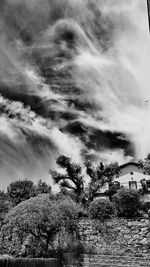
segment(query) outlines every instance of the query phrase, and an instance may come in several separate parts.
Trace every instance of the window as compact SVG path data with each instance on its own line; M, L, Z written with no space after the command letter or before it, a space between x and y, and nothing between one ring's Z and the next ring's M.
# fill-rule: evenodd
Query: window
M135 181L129 181L129 188L132 189L137 189L137 182Z
M130 175L133 175L133 172L131 170Z
M147 180L146 183L148 189L150 189L150 180Z

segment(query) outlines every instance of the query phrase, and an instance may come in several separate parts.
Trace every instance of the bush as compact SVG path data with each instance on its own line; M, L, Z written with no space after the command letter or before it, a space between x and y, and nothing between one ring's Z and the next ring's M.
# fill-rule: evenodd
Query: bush
M89 215L91 218L100 219L102 220L107 218L111 218L114 213L114 207L112 203L108 200L104 199L96 199L90 204L89 209Z
M150 209L150 202L144 202L146 203L142 203L141 206L141 210L142 210L147 213L148 213L148 212Z
M28 200L23 201L15 207L6 215L3 227L2 226L1 232L2 238L0 238L0 245L3 253L8 253L16 257L20 256L25 257L49 257L54 245L56 237L62 232L62 230L69 234L71 237L78 234L77 224L78 214L81 207L69 198L64 197L56 198L48 194L42 194Z
M113 200L115 207L117 211L118 216L129 217L134 217L138 215L140 207L141 207L140 195L139 195L137 190L127 189L123 188L119 190L118 191L113 197Z

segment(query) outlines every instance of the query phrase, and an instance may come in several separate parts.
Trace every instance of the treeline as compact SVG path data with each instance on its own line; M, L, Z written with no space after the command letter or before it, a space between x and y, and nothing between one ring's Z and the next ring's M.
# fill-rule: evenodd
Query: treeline
M6 192L2 191L0 191L0 222L2 223L6 213L12 208L14 207L23 201L36 196L40 194L46 193L50 193L52 188L51 187L50 185L40 179L36 185L30 180L18 180L9 184L7 188Z

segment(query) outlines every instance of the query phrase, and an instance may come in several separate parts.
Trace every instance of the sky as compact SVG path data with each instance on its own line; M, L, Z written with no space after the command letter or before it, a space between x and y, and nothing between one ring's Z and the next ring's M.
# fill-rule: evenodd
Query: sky
M0 7L0 180L0 189L5 189L10 182L20 179L31 179L35 182L42 179L49 183L52 183L48 170L56 167L56 158L62 154L71 157L73 161L83 164L85 160L92 160L95 164L102 160L106 163L116 161L120 163L143 158L150 152L150 125L149 121L150 109L150 77L149 73L150 65L150 38L149 33L146 0L55 0L1 0Z

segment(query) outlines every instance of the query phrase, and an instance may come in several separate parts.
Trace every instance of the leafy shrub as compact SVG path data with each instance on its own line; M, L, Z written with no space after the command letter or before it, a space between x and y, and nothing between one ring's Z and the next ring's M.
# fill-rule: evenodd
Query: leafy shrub
M113 201L116 209L117 211L118 216L129 217L134 217L138 215L139 208L141 207L140 195L139 195L137 190L128 189L124 188L121 188L113 197Z
M89 215L91 218L100 219L102 220L107 218L111 218L114 213L114 209L113 205L109 200L103 199L96 199L92 202L91 203L89 207Z
M15 256L32 257L48 257L50 252L53 248L53 243L57 235L64 230L71 235L75 234L77 229L76 224L78 217L80 206L74 202L69 198L64 197L62 198L51 198L51 195L47 194L42 194L28 200L23 201L15 207L6 215L3 227L2 226L1 234L3 235L1 247L3 247L3 253L8 253Z
M63 252L66 253L74 253L78 255L84 252L84 248L82 242L80 240L76 239L72 240L69 241L71 242L68 241L65 248L64 248Z
M117 192L120 188L120 184L119 183L115 183L111 182L110 184L109 182L109 189L105 191L107 192L105 192L109 198L110 201L112 201L113 197Z
M144 203L145 202L141 203L141 210L142 210L147 213L148 211L149 209L150 211L150 202L146 202Z

